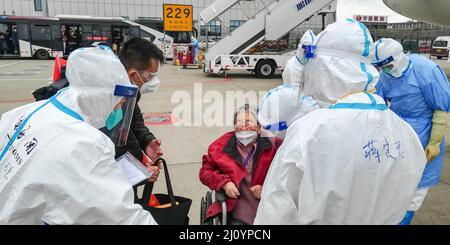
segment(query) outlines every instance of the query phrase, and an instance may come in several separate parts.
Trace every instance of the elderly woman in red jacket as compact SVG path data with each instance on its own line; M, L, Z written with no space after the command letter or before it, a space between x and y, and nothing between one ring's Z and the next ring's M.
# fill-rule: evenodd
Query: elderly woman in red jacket
M276 138L265 138L260 136L260 126L257 121L257 112L247 105L235 113L234 120L235 131L226 133L211 144L208 150L208 154L203 156L203 165L200 171L200 179L203 184L216 191L224 190L227 196L227 206L229 214L231 217L231 224L253 224L256 214L265 178L276 152L281 144L281 140ZM207 210L206 219L212 218L218 215L222 210L220 204L216 202Z

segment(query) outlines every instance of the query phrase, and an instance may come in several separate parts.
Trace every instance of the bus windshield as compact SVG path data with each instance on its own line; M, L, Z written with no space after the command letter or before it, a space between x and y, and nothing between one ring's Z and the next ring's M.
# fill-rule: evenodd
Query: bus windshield
M433 46L436 47L447 47L448 43L447 41L435 41Z

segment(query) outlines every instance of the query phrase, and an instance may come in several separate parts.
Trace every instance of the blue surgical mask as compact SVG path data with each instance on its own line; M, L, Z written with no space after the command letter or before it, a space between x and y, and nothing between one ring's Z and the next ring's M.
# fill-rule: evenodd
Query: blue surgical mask
M108 130L111 130L120 123L123 119L123 112L122 108L121 108L114 110L109 116L106 121L106 125L105 125Z

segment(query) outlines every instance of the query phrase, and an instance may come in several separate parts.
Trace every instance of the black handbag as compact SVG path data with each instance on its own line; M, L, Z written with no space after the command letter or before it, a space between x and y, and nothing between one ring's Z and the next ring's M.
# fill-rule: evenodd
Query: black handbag
M155 194L156 197L161 205L168 204L172 204L168 207L164 208L160 208L150 207L149 204L151 197L154 183L146 182L144 185L144 189L143 194L141 200L135 195L136 203L140 204L143 208L151 213L156 222L160 225L188 225L189 221L188 215L192 201L191 199L183 197L178 196L174 196L167 165L166 161L163 159L159 159L155 162L163 164L166 183L168 194Z

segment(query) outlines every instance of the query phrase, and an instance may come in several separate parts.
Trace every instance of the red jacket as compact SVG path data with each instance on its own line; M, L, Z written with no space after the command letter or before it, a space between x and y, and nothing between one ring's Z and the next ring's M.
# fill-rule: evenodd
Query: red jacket
M219 191L226 183L232 181L238 187L247 174L246 168L243 166L241 157L237 149L235 132L229 132L222 136L210 145L208 150L208 154L203 156L203 165L199 174L201 182L212 190ZM271 140L268 138L259 137L257 143L257 148L254 157L254 169L251 186L259 185L263 185L271 163L282 141L278 139ZM214 217L222 211L220 204L217 202L210 206L207 212L206 218ZM227 204L228 212L231 212L237 206L237 199L227 198Z

